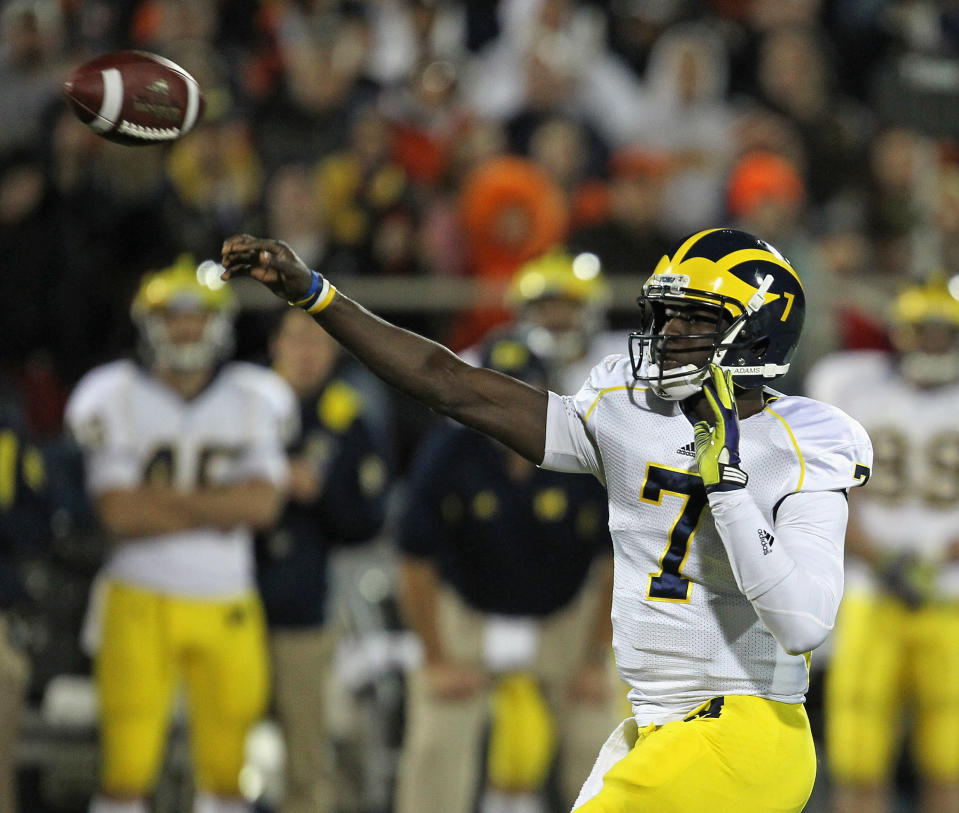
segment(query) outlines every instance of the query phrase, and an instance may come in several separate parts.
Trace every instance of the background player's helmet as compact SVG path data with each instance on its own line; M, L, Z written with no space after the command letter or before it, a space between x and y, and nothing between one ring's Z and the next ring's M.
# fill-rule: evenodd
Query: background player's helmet
M200 283L197 277L197 265L191 255L181 255L171 267L147 273L144 277L131 305L131 316L140 334L140 352L146 362L182 371L202 370L213 366L233 352L233 320L235 313L235 303L231 291L226 286L214 288ZM205 314L206 318L201 335L189 341L180 340L170 334L169 317L177 312L196 312Z
M775 247L745 232L725 227L701 231L684 239L672 254L663 257L646 283L637 302L642 312L640 329L629 336L629 349L634 377L648 385L658 396L673 400L687 398L701 389L711 363L731 371L739 388L756 389L786 373L800 336L805 313L805 298L800 278L787 259ZM691 306L716 312L716 323L714 331L681 337L688 352L692 341L702 341L698 349L709 351L708 361L699 367L689 364L666 370L661 360L669 355L670 345L677 337L661 335L668 309Z
M580 358L586 350L591 337L601 329L609 295L608 287L602 275L598 258L591 254L570 255L558 247L520 266L511 279L506 294L506 303L517 315L517 326L534 353L548 363L564 364Z
M909 285L901 290L892 305L890 338L899 356L900 368L904 376L917 385L927 387L950 383L959 380L959 301L950 289L949 282L944 276L935 275L926 280Z

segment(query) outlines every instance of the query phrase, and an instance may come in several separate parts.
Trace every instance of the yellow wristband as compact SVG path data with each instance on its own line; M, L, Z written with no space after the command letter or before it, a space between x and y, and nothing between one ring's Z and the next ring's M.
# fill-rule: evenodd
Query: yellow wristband
M324 286L319 296L313 305L305 309L307 313L314 315L318 314L330 304L338 291L326 280L324 280Z

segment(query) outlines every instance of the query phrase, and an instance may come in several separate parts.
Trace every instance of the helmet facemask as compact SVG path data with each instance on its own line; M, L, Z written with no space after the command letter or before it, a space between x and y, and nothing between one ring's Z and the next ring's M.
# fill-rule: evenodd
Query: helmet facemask
M566 365L575 362L586 354L592 337L598 333L602 322L602 311L591 303L557 296L544 298L526 305L520 313L517 322L519 332L525 334L525 340L538 356L551 364Z
M733 298L708 291L687 288L687 279L681 276L658 275L655 281L648 282L637 302L642 313L640 330L629 335L629 350L634 377L648 385L657 396L669 400L683 400L700 392L712 365L731 370L734 376L741 374L755 376L757 366L762 360L767 344L750 320L761 323L758 313L764 304L764 297L773 280L768 276L747 304ZM671 318L688 318L693 314L696 322L712 323L712 330L685 334L663 334L664 327ZM775 368L779 376L788 369L788 364ZM690 357L705 359L699 364L683 360Z
M910 284L899 293L892 305L890 339L897 354L900 370L905 378L919 388L933 388L959 382L959 292L956 288L956 277L949 281L939 272L922 281Z
M235 304L229 289L222 286L211 286L201 278L196 264L191 255L181 255L172 266L145 275L131 306L131 315L139 333L139 353L145 363L183 373L209 370L232 353L234 340L233 323ZM202 325L177 323L178 314L188 314L193 318L202 319Z
M892 332L893 343L899 354L899 367L904 377L919 388L933 388L948 385L959 381L959 327L946 321L930 320L913 324L897 325Z
M194 341L179 340L171 336L166 311L157 310L142 316L138 323L142 337L141 355L153 366L163 367L182 373L195 372L210 369L233 352L233 334L232 319L226 314L214 311L197 311L205 315L205 323L200 336Z

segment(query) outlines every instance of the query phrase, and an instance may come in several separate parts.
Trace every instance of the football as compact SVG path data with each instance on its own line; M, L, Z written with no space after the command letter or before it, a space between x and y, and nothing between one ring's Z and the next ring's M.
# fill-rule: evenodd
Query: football
M64 93L77 117L100 137L126 145L149 145L174 141L190 131L202 115L204 104L202 92L197 82L187 71L166 58L143 51L126 50L104 54L81 65L64 84Z

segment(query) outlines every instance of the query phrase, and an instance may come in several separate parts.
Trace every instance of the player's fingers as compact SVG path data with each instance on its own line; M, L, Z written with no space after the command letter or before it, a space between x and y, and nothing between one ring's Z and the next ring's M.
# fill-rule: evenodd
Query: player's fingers
M714 382L707 378L703 385L702 390L705 397L717 421L720 421L722 417L722 411L719 404L719 400Z
M728 369L724 371L724 377L725 385L731 397L733 397L734 392L733 385L733 375L732 370Z
M699 421L694 426L694 441L697 447L709 444L711 439L711 432L709 424L705 421Z
M713 439L715 443L721 446L725 444L725 413L719 399L718 395L712 382L707 380L703 388L704 394L714 416L714 424Z
M220 279L226 281L230 279L250 275L251 266L247 265L224 265L224 271L220 274Z
M245 264L227 266L219 278L225 281L236 278L245 277L249 277L258 281L269 284L277 283L279 275L276 270L268 268L264 268L259 265Z
M733 408L735 404L732 374L731 370L722 370L721 372L723 403L729 408Z
M224 265L239 263L254 264L263 264L280 251L282 245L277 241L254 238L247 235L239 235L227 239L223 244L222 251Z
M230 268L238 266L252 266L257 260L257 253L240 248L227 248L226 245L221 253L222 263L225 267Z
M725 410L731 410L734 405L732 386L732 376L731 371L724 370L717 365L710 364L711 383L718 401Z
M222 254L235 253L243 253L251 250L252 244L258 239L248 234L233 235L225 239L220 250Z
M249 242L256 239L254 236L246 233L239 233L228 236L224 241L224 246L232 244L241 244Z

